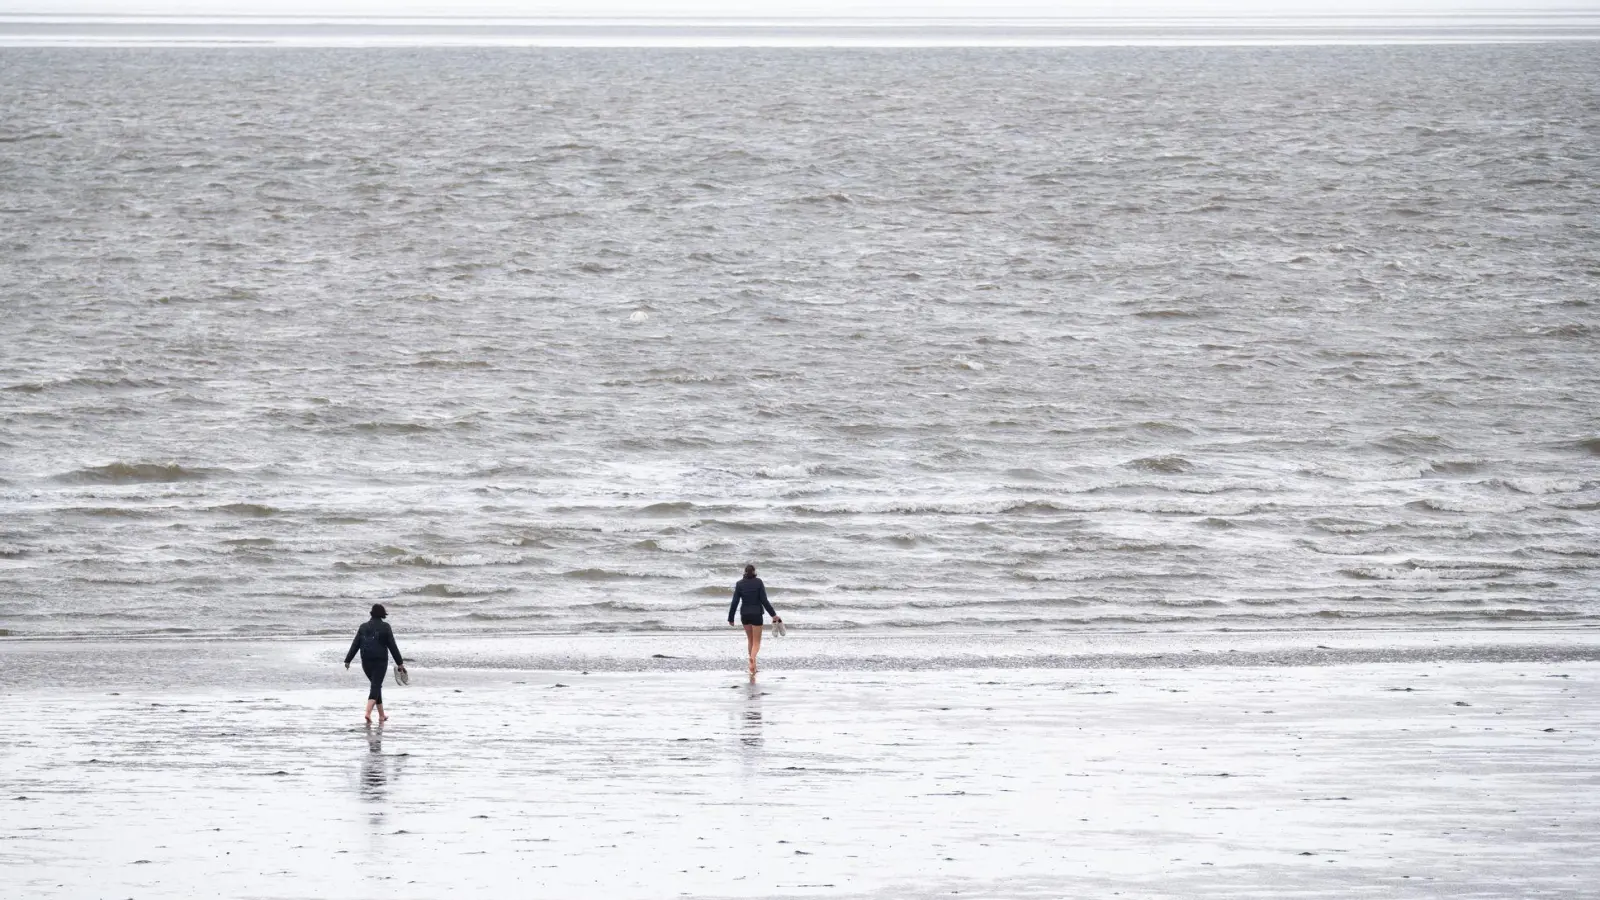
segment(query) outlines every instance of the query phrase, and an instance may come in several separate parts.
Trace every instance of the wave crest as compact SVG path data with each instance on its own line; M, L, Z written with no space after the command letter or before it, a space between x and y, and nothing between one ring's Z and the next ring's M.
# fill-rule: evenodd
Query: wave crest
M53 476L55 481L72 484L108 484L169 483L207 480L220 471L215 469L189 468L177 463L131 463L118 461L106 465L82 468Z
M1181 456L1175 455L1163 455L1136 459L1124 464L1125 467L1144 472L1155 474L1187 474L1195 470L1194 464Z

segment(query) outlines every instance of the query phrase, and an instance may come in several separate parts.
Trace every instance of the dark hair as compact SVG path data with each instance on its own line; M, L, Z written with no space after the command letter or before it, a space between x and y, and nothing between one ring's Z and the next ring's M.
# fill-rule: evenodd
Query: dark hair
M386 618L387 614L385 607L381 604L374 604L371 609L370 613L372 617L382 619Z
M756 576L756 570L753 564L747 564L744 569L744 576L747 578L751 578Z

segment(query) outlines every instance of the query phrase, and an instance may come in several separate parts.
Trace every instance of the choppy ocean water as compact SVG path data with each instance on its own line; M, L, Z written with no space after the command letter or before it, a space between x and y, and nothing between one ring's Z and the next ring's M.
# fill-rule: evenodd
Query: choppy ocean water
M1010 50L0 50L0 627L13 634L342 632L376 600L409 628L444 632L691 629L719 625L738 568L755 561L789 621L816 628L1031 629L1298 628L1597 623L1600 558L1600 241L1600 47L1535 46Z

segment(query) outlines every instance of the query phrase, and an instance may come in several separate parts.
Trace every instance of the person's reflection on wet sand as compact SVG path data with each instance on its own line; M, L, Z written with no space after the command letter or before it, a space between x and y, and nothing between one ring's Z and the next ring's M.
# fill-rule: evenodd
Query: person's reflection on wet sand
M361 774L361 792L363 799L370 802L381 803L386 799L388 777L387 762L382 751L382 725L375 727L369 723L365 727L368 749L368 753L363 759ZM381 811L375 814L381 817Z
M367 722L366 727L366 756L362 756L362 800L374 804L381 804L389 798L389 762L384 755L384 727ZM384 822L384 807L380 806L372 810L368 820L374 828L380 828Z
M761 707L761 699L763 692L753 676L745 689L744 707L739 728L740 742L743 759L746 766L753 768L759 765L763 754L763 715Z
M398 775L405 754L393 755L385 754L382 746L383 728L381 724L375 726L368 723L364 730L367 743L367 752L363 754L358 791L363 801L371 804L369 822L375 835L384 829L391 783Z

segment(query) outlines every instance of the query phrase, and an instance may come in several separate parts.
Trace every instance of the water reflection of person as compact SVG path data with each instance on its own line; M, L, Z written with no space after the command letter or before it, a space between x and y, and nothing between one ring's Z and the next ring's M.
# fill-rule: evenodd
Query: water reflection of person
M360 769L358 795L368 806L371 835L379 841L385 825L390 789L401 773L406 754L385 754L382 746L383 730L381 725L367 724L365 728L367 751L363 756ZM382 847L374 846L375 859L384 859L386 855Z
M361 775L361 791L364 799L374 802L380 802L385 799L388 779L387 763L382 751L382 728L368 725L366 731L368 746L368 753L363 761Z
M761 705L762 691L752 676L750 684L746 688L745 701L743 705L742 718L739 724L739 740L744 763L749 767L755 767L759 765L764 749L763 727L764 721Z

